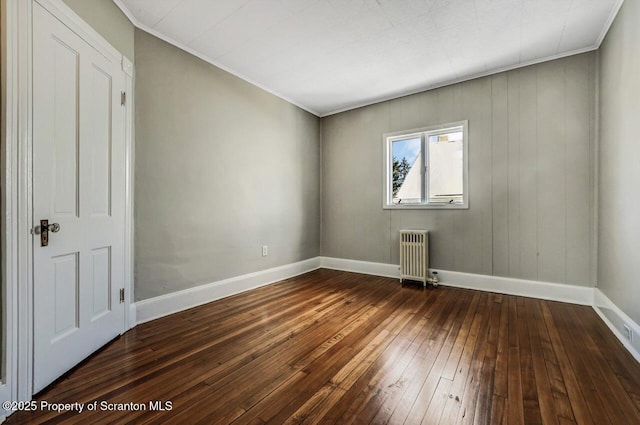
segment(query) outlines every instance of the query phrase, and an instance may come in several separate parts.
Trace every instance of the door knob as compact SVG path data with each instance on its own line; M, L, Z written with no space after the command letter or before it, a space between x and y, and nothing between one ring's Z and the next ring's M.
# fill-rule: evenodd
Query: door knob
M42 219L44 220L40 220L40 226L36 228L35 234L40 234L40 238L41 246L48 246L49 237L48 234L49 232L58 233L61 227L59 223L53 223L49 224L47 219Z

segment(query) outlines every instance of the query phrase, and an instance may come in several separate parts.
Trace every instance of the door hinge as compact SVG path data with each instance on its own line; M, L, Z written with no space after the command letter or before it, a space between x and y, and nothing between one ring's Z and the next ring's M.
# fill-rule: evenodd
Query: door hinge
M121 288L119 293L120 295L120 303L124 303L125 299L125 292L124 288Z
M122 91L121 94L121 104L123 107L126 103L126 92Z

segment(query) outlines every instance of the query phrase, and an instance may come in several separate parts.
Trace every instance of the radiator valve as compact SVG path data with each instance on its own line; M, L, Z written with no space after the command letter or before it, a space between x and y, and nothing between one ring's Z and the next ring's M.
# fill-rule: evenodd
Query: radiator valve
M431 284L435 287L439 286L438 285L438 276L437 278L438 273L437 271L433 271L432 273L433 277L427 277L427 282Z

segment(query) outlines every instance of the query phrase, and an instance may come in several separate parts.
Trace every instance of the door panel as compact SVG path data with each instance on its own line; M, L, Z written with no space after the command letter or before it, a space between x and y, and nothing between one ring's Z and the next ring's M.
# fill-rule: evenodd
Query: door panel
M57 256L52 258L52 272L51 280L54 288L53 323L54 330L51 342L54 342L68 335L78 329L79 325L79 287L78 264L78 252L70 254Z
M113 107L112 102L112 78L108 73L94 64L91 68L91 90L93 99L91 112L92 128L91 149L92 153L91 204L91 214L95 216L110 216L111 198L110 178L111 162L111 111Z
M52 48L48 55L47 59L53 61L51 81L56 108L55 113L51 118L54 162L53 199L55 218L77 216L78 210L78 170L77 166L78 152L77 133L78 123L77 119L79 110L78 100L79 68L79 52L53 36L49 42Z
M124 111L118 100L125 79L119 64L110 61L36 3L34 3L33 62L33 198L35 225L44 219L60 224L60 231L49 234L49 246L40 246L40 235L34 235L34 393L40 390L124 330L124 309L119 300L119 289L123 287L124 195Z
M92 311L91 320L93 321L98 319L111 310L111 269L110 246L92 250Z

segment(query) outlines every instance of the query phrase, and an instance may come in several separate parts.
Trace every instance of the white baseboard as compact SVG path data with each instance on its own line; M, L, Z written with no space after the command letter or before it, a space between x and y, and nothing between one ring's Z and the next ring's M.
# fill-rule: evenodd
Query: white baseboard
M353 272L372 275L395 278L399 278L399 265L361 261L329 257L319 257L320 261L321 267L334 270Z
M430 269L430 271L437 271L440 285L485 291L555 301L591 306L593 302L593 288L581 286L502 277L449 271L436 269Z
M211 283L136 302L134 315L137 319L136 323L142 323L203 304L253 289L270 284L320 268L320 260L318 256L310 259L261 271L247 274Z
M594 288L594 302L593 307L596 312L619 340L638 362L640 362L640 326L627 315L618 307L603 293L598 288ZM624 325L628 325L632 332L632 340L630 341L624 337Z
M580 286L535 281L476 274L449 271L437 269L430 269L431 272L437 271L440 285L522 296L585 305L593 305L593 288ZM390 277L399 278L399 265L377 263L326 257L321 257L321 267L338 270Z
M132 303L130 309L130 327L161 317L232 295L305 273L319 268L323 268L395 278L399 278L399 265L325 257L316 257L307 260L266 270L235 277ZM465 273L431 269L437 271L441 285L544 299L586 305L593 305L593 288L561 284Z
M135 302L131 302L129 306L129 312L128 319L129 323L127 325L127 330L134 328L138 322L137 321L137 306Z

